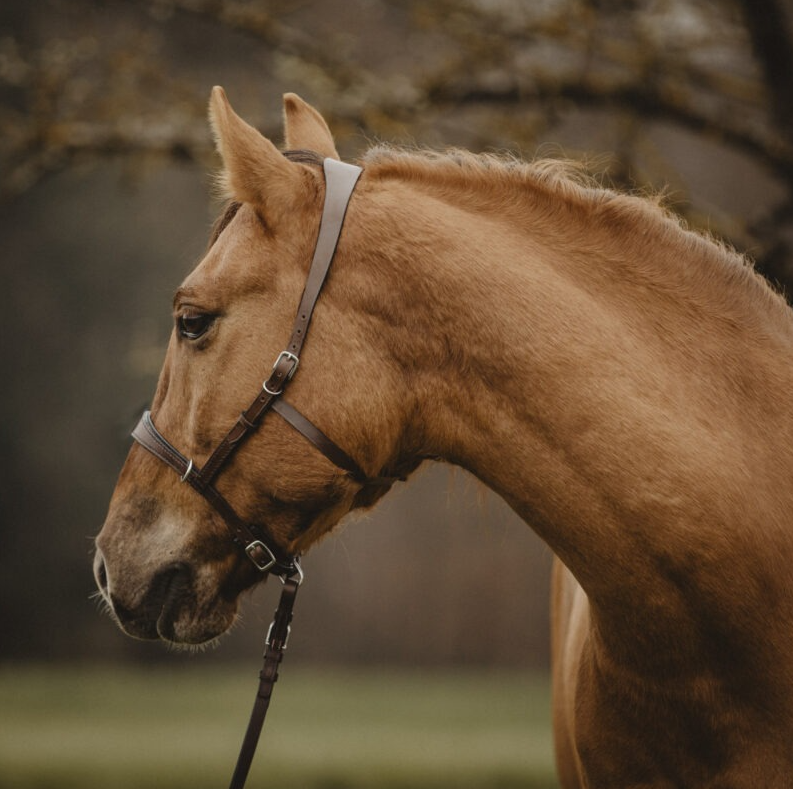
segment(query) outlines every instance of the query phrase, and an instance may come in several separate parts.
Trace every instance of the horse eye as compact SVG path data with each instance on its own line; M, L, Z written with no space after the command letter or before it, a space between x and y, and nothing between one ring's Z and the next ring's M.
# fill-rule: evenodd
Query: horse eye
M186 314L182 315L177 318L177 330L182 337L192 340L199 338L208 330L214 319L214 316L207 314L200 313L198 314Z

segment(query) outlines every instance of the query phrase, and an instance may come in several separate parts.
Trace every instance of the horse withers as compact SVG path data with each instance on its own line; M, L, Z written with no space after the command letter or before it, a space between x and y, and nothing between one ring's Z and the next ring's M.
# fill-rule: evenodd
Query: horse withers
M207 254L173 297L174 328L150 414L156 432L181 459L170 465L138 442L130 450L97 542L95 577L122 628L133 636L193 644L216 638L236 621L240 595L275 569L282 571L353 509L374 504L390 485L430 456L465 467L506 500L558 556L553 579L552 650L556 752L561 784L571 787L788 787L793 779L793 538L793 420L788 400L793 389L793 316L783 300L733 251L688 230L655 203L597 187L560 162L525 163L456 151L434 154L375 147L364 156L305 345L295 357L283 356L310 271L327 197L325 161L339 158L321 115L291 93L284 98L288 156L234 114L221 89L214 89L210 111L231 205L215 229ZM281 399L268 365L272 359L287 383L289 406L351 462L349 468L282 412L249 419L251 394ZM217 451L239 427L244 435L217 465ZM254 536L229 532L232 516ZM245 540L265 546L252 557Z

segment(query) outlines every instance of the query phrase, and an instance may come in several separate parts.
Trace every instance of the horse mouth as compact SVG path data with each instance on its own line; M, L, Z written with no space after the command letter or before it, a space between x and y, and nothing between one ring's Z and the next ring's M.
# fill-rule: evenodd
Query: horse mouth
M134 609L127 608L116 599L112 599L112 608L122 629L131 636L142 639L153 640L160 638L169 642L177 642L181 640L177 631L180 616L185 609L195 605L192 580L192 574L187 564L177 563L157 573L147 591L141 604Z
M173 642L178 641L176 627L180 614L185 606L193 603L192 583L190 570L184 565L179 565L166 573L166 578L159 583L161 599L160 613L156 621L156 629L159 637L166 641Z

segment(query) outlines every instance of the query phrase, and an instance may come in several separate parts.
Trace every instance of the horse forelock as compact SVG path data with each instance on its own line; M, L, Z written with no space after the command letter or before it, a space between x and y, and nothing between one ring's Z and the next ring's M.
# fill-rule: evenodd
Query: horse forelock
M319 167L323 166L324 157L316 151L304 149L297 149L293 150L287 150L282 152L284 156L292 162Z
M228 200L221 213L215 221L211 230L207 249L211 249L214 245L222 233L234 218L242 205L240 202L233 200Z

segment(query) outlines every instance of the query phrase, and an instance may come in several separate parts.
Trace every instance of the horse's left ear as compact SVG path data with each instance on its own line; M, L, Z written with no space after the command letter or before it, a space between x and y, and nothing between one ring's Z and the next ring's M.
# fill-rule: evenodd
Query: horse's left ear
M254 204L266 220L289 209L295 199L300 199L306 187L304 168L287 160L272 142L238 116L232 108L222 88L214 87L210 101L210 119L218 150L223 160L225 186L230 196L237 201Z
M327 158L339 159L331 132L325 121L318 111L304 101L294 93L286 93L284 97L284 127L286 144L288 149L295 150L302 149L314 151Z

